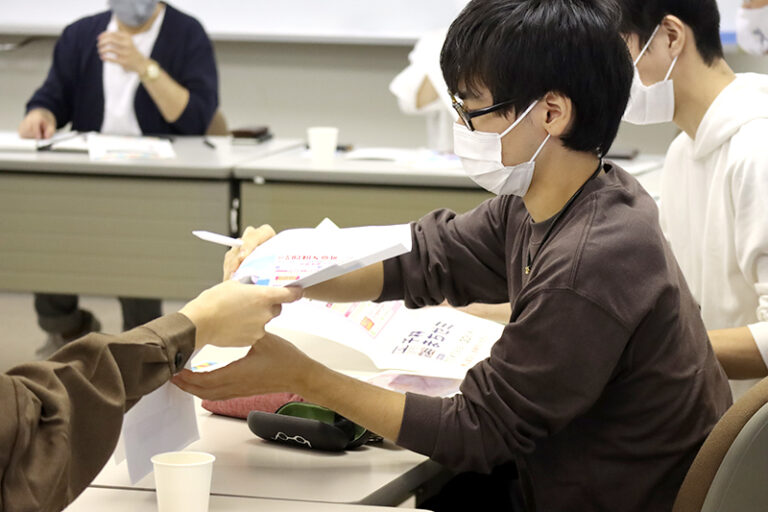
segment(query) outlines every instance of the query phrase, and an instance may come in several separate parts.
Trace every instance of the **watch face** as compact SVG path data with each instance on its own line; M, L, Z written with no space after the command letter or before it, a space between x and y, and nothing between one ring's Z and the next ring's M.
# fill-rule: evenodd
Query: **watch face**
M147 66L145 73L146 77L152 80L156 79L159 75L159 66L154 62L150 62Z

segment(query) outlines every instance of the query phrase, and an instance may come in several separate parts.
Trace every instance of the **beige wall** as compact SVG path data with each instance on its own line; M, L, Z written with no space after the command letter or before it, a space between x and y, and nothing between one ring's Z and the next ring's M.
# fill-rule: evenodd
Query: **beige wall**
M254 43L219 42L216 46L221 82L221 106L231 125L268 124L278 136L303 137L306 126L324 124L340 126L340 141L363 145L419 146L425 143L425 125L421 119L401 115L395 100L387 89L389 80L407 64L408 47L307 44ZM23 106L31 93L42 81L49 66L54 40L50 38L41 38L13 51L0 52L0 130L14 130L21 118ZM677 131L669 125L649 127L622 126L617 145L638 147L647 152L663 152ZM729 53L729 60L737 71L757 70L768 73L768 57L760 59Z

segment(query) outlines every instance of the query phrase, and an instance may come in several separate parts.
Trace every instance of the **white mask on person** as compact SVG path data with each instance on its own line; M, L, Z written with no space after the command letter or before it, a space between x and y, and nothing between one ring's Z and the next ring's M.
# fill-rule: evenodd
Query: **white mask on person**
M662 25L658 25L634 62L634 73L628 105L623 116L623 120L636 125L643 125L665 123L673 120L675 107L673 81L669 79L677 61L678 57L674 58L664 80L649 86L644 85L640 77L637 65L641 58L647 51L651 43Z
M109 6L116 18L124 24L133 27L139 27L143 25L152 17L159 0L108 0Z
M550 137L549 133L529 161L511 166L505 166L502 161L502 144L501 140L527 116L538 102L533 102L514 122L510 127L500 134L494 133L471 131L465 126L458 123L454 124L454 152L460 159L467 175L477 184L487 190L497 195L514 195L522 197L527 193L531 183L535 167L535 160Z
M768 54L768 6L748 9L742 7L738 9L736 22L737 32L737 41L740 47L748 53L755 55L761 55Z

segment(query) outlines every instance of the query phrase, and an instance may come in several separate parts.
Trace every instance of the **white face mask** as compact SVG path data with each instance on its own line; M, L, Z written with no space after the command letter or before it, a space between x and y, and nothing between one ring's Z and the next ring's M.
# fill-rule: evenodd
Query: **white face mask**
M471 131L465 126L458 123L454 124L454 152L461 159L463 167L467 175L477 184L487 190L497 195L514 195L522 197L527 193L533 176L535 165L535 160L550 137L549 133L531 159L527 162L511 166L505 166L502 161L502 144L501 140L527 116L538 102L533 102L515 122L501 134L494 133Z
M737 14L736 27L737 25L737 41L740 47L748 53L755 55L761 55L768 54L768 6L764 7L751 9L739 8Z
M665 123L673 120L675 107L674 98L674 83L669 78L679 57L675 57L663 81L647 86L642 83L637 66L639 61L646 52L659 29L660 24L654 31L646 44L634 62L634 75L631 87L629 101L622 119L633 124L642 125Z

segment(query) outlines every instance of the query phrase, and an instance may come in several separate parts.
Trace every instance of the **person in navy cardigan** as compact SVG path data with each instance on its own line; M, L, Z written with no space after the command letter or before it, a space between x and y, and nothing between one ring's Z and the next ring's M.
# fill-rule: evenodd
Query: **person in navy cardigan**
M201 24L194 18L158 0L109 0L110 10L78 20L65 28L54 49L53 61L46 80L27 103L25 117L19 127L19 135L30 138L48 138L58 129L70 124L72 130L134 135L201 135L205 133L218 107L218 79L213 47ZM65 343L101 327L98 320L89 312L79 308L77 295L35 294L35 306L40 326L49 334L47 343L38 353L45 356ZM161 316L160 299L120 298L123 314L123 326L126 331Z

